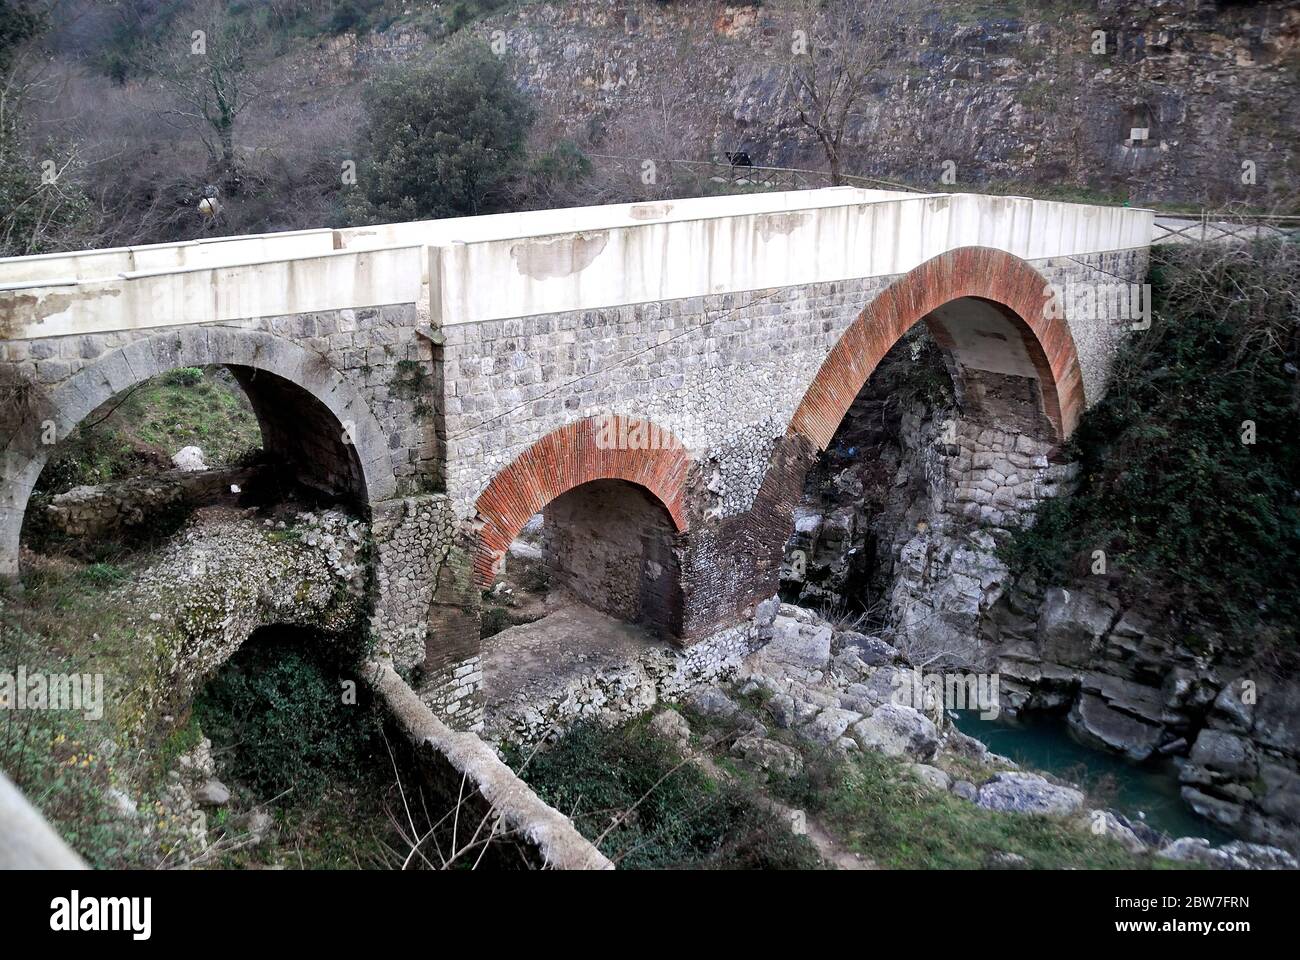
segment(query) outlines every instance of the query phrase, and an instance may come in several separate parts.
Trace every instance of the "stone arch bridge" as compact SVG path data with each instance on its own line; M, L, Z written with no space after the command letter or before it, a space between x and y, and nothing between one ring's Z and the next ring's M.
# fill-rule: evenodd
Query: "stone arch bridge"
M707 673L746 642L743 624L757 602L773 595L804 473L886 351L914 324L924 323L945 354L964 407L1051 446L1064 438L1105 389L1111 356L1131 318L1078 307L1144 281L1152 212L969 194L920 195L844 188L543 211L58 254L0 261L0 444L0 574L17 574L22 521L34 483L56 443L109 399L150 377L178 366L228 365L250 396L268 449L293 466L303 483L352 501L371 518L375 542L374 627L399 666L422 665L424 699L458 725L474 727L481 715L478 604L515 535L543 508L556 511L571 559L559 573L596 605L644 621L677 640L683 661ZM1017 493L1003 490L978 510L1014 505ZM1100 290L1100 298L1062 298L1061 290Z

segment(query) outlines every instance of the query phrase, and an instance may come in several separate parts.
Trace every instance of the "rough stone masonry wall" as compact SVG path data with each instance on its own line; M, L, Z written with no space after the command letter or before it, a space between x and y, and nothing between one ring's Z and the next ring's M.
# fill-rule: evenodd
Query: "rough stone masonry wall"
M878 369L879 382L869 382L854 402L829 449L809 476L786 552L782 589L797 592L802 602L854 611L861 602L882 601L897 643L922 659L944 651L978 659L979 618L1000 596L1008 573L997 555L997 542L1030 518L1038 502L1055 495L1073 475L1074 466L1049 460L1056 444L1035 396L1036 386L1028 379L968 370L953 380L963 408L935 398L898 401L918 373L922 381L936 377L933 341L922 335L894 347Z
M268 472L263 466L228 468L197 471L174 470L157 475L132 478L122 482L76 487L55 496L40 507L33 505L32 509L43 509L43 523L63 536L96 539L156 523L163 514L181 512L198 505L219 502L237 503L238 495L231 492L232 485L242 491L257 483Z
M690 519L682 557L683 616L680 637L689 643L752 614L756 605L779 589L780 554L813 452L802 439L785 436L791 416L832 346L857 314L895 278L872 279L447 327L444 351L449 492L459 514L472 517L474 500L492 476L548 432L579 418L613 413L646 419L673 432L697 464L687 482ZM1144 279L1147 263L1146 249L1042 260L1034 264L1048 282L1062 285ZM1087 394L1099 397L1124 325L1105 318L1071 323ZM1002 478L1015 477L1010 493L1031 477L1003 469ZM990 383L973 377L970 389L983 391Z
M474 502L491 478L537 440L563 424L588 416L615 414L643 418L671 431L700 464L704 489L697 492L713 517L729 517L749 511L764 481L778 440L784 435L794 411L834 343L865 306L896 278L884 277L450 326L444 328L445 419L447 438L447 486L460 516L472 517ZM1147 251L1143 249L1036 261L1033 265L1050 283L1113 282L1116 276L1139 281L1146 275ZM1097 397L1104 389L1109 363L1122 329L1109 320L1071 324L1088 394Z
M157 339L159 353L170 352L181 358L208 354L206 339L210 330L224 335L251 332L269 334L319 355L365 399L370 411L376 417L391 455L400 493L424 490L438 480L440 465L433 413L417 415L416 405L422 398L435 410L432 371L432 345L418 335L415 304L260 318L214 325L166 327L0 343L0 361L11 373L28 378L48 392L91 364L112 359L112 355L141 340ZM129 384L136 381L128 364L105 374ZM407 363L430 374L428 383L412 385ZM241 362L233 356L226 362Z
M481 730L483 718L482 680L477 589L473 583L469 549L458 531L449 499L442 493L387 502L376 509L373 520L377 596L371 626L397 669L418 674L417 692L424 703L441 718L461 730Z

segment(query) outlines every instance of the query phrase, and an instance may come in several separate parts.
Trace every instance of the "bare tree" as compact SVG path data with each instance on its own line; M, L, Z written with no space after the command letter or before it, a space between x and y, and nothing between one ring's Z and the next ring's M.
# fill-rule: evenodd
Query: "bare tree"
M191 14L179 19L147 57L149 69L178 98L178 106L164 112L193 126L221 177L229 176L236 169L235 122L260 95L249 72L249 58L259 39L248 24L232 17L222 0L203 0Z
M0 256L42 253L75 242L86 220L88 205L74 175L83 165L76 147L33 136L30 113L34 104L55 98L60 81L51 74L41 38L59 4L54 0L33 0L17 4L0 4Z
M909 28L916 24L921 6L914 0L802 0L792 23L791 52L788 79L800 122L814 133L826 157L833 183L843 184L843 144L851 122L859 114L884 66L900 57Z

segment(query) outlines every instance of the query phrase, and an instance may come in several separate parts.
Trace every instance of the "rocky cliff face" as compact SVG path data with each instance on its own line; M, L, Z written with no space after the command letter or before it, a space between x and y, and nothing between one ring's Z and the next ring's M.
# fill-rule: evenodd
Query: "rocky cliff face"
M1041 589L1022 580L981 613L981 642L996 652L1005 709L1068 711L1069 726L1081 740L1139 761L1170 757L1178 770L1183 798L1195 811L1246 837L1292 849L1300 848L1300 684L1199 639L1197 626L1156 617L1147 609L1126 605L1114 590L1078 583Z
M958 187L1001 181L1083 189L1137 201L1244 202L1259 208L1288 201L1300 161L1296 66L1300 56L1300 6L1293 2L1237 4L1184 0L1004 5L1009 15L990 19L964 4L934 5L911 32L905 53L879 71L871 98L849 123L845 170L857 174L905 179L919 186L938 186L944 160L954 162ZM799 123L787 77L791 33L798 25L789 4L576 1L525 5L477 27L486 37L499 29L519 63L519 79L578 141L605 152L692 158L743 148L757 164L825 167L815 140ZM1241 182L1245 161L1254 163L1256 183Z

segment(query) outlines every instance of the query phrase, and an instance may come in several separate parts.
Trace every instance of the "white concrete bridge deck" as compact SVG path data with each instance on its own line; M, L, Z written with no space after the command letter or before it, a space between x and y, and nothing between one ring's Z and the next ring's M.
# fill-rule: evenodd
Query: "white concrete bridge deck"
M436 326L903 273L935 256L962 246L988 246L1028 260L1130 249L1150 245L1152 211L971 194L917 194L838 187L815 190L649 202L235 237L0 260L0 340L63 336L408 303L421 304L421 317Z

